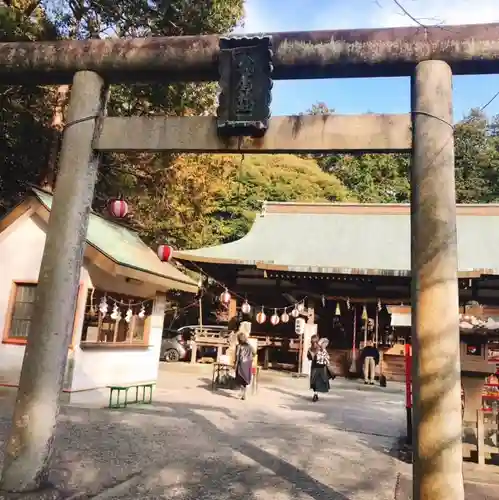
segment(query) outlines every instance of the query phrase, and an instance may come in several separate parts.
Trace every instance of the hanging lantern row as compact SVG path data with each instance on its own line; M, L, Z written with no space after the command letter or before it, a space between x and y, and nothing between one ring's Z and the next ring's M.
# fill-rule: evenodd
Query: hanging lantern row
M99 311L104 318L108 314L109 306L106 297L102 297L99 306ZM115 302L110 316L111 320L120 321L122 317L121 312L117 304ZM133 311L129 305L124 318L127 323L130 323L133 317ZM142 305L140 310L138 314L137 313L138 318L142 319L145 317L146 313L144 305Z
M286 307L280 318L277 312L279 308L274 308L274 315L280 320L274 323L277 325L280 322L287 323L289 320L289 316L287 312L288 307ZM303 303L295 304L295 305L291 313L291 315L295 318L301 315L304 311L305 307ZM251 306L247 300L241 305L241 312L246 315L250 314L251 310ZM228 303L230 300L230 293L226 290L220 297L221 302ZM262 306L262 310L265 310L264 306Z
M274 312L270 318L270 322L272 326L276 326L280 323L286 324L290 321L290 317L293 317L295 320L301 316L300 309L304 312L304 305L302 309L298 307L297 303L289 315L286 309L280 316L278 313L278 309L274 307ZM267 317L264 311L264 307L262 305L261 311L256 315L256 319L257 323L261 324L265 323Z
M170 262L172 258L173 254L173 247L172 247L168 245L159 245L158 247L157 254L159 258L162 262Z
M112 217L121 219L125 217L128 213L128 205L126 201L120 198L116 198L110 200L108 204L108 211Z

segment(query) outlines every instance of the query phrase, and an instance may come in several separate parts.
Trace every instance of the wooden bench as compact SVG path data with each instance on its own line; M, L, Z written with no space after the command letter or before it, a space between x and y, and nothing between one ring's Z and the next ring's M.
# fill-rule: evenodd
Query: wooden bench
M146 382L144 383L138 383L123 385L112 385L107 387L110 389L109 408L124 408L129 404L152 404L152 392L156 382ZM128 399L129 389L135 389L135 399ZM113 404L113 395L116 391L116 402ZM120 401L121 396L124 392L124 401ZM139 397L139 389L142 389L141 397ZM146 389L148 389L148 397L146 400Z

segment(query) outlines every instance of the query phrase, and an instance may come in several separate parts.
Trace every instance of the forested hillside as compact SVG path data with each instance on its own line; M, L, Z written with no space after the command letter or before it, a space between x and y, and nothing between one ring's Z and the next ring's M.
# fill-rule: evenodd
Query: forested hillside
M234 240L242 236L248 229L263 200L286 201L321 201L404 202L409 200L409 158L405 155L335 155L325 156L259 155L175 155L159 154L123 155L113 154L104 156L93 208L103 211L110 196L123 195L129 203L131 213L128 221L152 244L166 239L178 248L196 247ZM15 0L8 6L0 1L0 40L43 40L113 36L177 35L229 32L242 20L243 0L173 0L165 10L161 1L141 0L126 2L83 0L47 2L32 0ZM0 152L2 160L0 168L0 216L21 199L32 184L53 188L63 113L68 96L67 87L0 87ZM456 125L456 169L457 197L459 202L499 202L499 121L472 109L468 118ZM192 115L213 113L216 94L216 84L189 84L113 86L110 114L129 115L146 114ZM324 103L311 104L310 113L332 112Z

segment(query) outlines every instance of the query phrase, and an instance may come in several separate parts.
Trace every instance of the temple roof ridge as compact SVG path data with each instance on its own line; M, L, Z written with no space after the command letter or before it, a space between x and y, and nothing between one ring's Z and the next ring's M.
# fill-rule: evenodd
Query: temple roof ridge
M266 201L248 233L240 239L229 243L193 250L174 252L174 258L187 262L250 266L272 270L326 274L375 274L409 276L411 267L411 216L409 204L379 204L342 203L284 202ZM483 274L499 274L499 204L462 204L456 206L459 271L460 276L473 276Z

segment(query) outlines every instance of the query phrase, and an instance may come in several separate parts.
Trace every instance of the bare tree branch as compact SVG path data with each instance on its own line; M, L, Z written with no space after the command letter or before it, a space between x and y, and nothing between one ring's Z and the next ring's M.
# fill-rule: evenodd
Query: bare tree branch
M393 1L400 10L408 17L417 24L422 27L426 29L427 29L427 26L423 24L420 20L415 17L401 4L399 0L393 0Z

